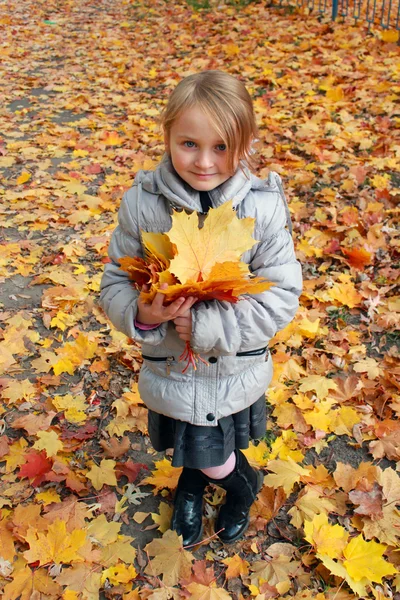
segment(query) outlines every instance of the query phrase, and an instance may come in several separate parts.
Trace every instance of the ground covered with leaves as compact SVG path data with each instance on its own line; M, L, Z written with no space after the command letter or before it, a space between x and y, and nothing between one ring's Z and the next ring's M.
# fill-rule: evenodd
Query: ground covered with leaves
M238 7L219 2L209 11L199 11L184 2L115 0L23 2L9 1L0 16L0 180L1 214L0 275L0 420L0 586L2 599L191 598L285 598L306 599L395 598L399 596L400 478L395 466L400 457L398 334L400 300L397 219L400 189L399 90L400 58L395 34L381 34L296 13L269 9L261 2ZM164 151L156 120L173 86L185 75L210 68L223 69L243 79L254 99L260 131L258 176L265 177L271 169L281 174L289 197L297 255L303 264L304 290L296 319L270 344L276 372L268 395L269 429L264 439L246 451L250 461L265 472L264 486L251 511L250 529L243 540L225 548L213 534L212 524L223 495L219 488L208 488L205 507L205 541L200 547L183 549L176 534L168 530L172 495L179 473L166 458L153 453L146 435L146 411L138 396L136 382L141 360L139 349L111 327L97 303L101 276L122 193L129 188L138 169L153 169Z

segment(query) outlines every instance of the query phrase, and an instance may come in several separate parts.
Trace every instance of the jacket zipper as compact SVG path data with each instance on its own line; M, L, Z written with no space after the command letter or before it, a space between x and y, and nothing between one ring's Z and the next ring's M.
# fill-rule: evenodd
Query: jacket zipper
M169 377L170 373L170 369L171 365L175 360L176 359L172 356L166 357L151 357L146 355L142 355L142 358L146 360L157 362L166 362L166 368L167 374Z

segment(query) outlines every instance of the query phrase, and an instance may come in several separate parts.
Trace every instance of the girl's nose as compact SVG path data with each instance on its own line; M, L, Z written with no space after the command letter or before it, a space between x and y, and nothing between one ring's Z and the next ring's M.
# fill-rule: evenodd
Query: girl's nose
M214 165L213 164L212 158L210 154L206 152L202 152L197 155L195 163L196 167L205 170L210 168Z

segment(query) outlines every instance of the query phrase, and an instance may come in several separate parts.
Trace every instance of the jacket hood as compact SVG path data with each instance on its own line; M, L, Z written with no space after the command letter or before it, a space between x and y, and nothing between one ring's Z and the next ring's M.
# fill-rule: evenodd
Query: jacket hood
M138 171L134 182L141 183L143 189L151 193L161 194L169 200L173 208L181 208L191 211L201 211L200 193L189 185L178 175L173 166L169 156L165 154L160 164L156 167L154 171ZM266 182L252 174L247 167L243 164L243 170L239 167L233 176L219 186L208 192L214 207L218 207L227 201L232 200L234 206L241 202L251 189L262 189L266 187Z

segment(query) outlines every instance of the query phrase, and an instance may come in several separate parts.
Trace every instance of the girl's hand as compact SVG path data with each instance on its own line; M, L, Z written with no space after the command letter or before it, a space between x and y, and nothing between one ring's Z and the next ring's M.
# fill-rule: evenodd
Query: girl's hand
M164 294L158 292L155 296L151 304L144 304L139 295L137 306L137 321L145 325L153 325L172 320L186 313L197 300L195 297L179 298L168 306L164 306ZM148 291L149 287L148 285L143 285L142 291ZM166 289L167 284L162 284L160 289Z
M192 329L192 317L190 307L185 313L181 315L174 319L175 326L180 338L185 341L190 341L191 337Z

